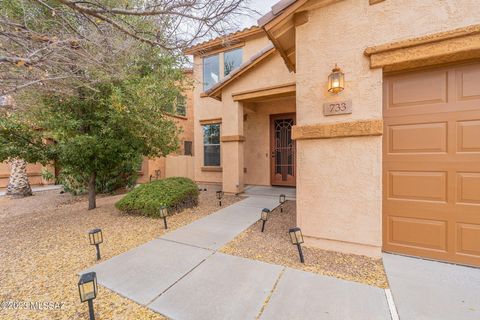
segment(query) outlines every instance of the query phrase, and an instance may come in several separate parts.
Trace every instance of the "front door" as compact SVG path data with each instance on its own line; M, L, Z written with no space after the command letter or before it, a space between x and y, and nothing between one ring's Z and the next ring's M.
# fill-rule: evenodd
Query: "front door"
M292 138L292 128L295 124L295 116L294 112L289 114L271 115L270 135L271 137L271 185L288 186L296 186L296 153L295 142Z

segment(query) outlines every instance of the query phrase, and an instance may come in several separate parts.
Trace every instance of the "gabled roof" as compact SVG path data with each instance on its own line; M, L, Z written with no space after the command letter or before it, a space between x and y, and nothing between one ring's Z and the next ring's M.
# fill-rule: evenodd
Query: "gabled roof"
M250 37L260 34L264 33L263 29L256 26L251 26L251 27L225 35L206 41L202 42L185 49L183 54L191 55L200 54L205 52L214 50L236 44Z
M229 75L225 77L219 82L206 91L204 92L203 96L206 96L221 100L221 93L222 89L236 79L249 70L261 61L265 59L275 52L276 50L273 45L269 45L254 55L248 60L241 65L236 69L232 71Z

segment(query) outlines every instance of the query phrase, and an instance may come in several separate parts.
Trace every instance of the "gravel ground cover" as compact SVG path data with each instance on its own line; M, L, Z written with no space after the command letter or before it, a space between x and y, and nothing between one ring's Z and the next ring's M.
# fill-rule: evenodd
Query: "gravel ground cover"
M269 219L266 223L265 232L261 233L261 221L257 222L220 250L224 253L286 266L293 268L371 285L387 289L388 285L382 261L359 255L345 254L303 246L303 251L305 258L305 265L299 262L297 247L291 244L288 232L289 228L296 226L295 201L286 201L282 214L279 207L270 214Z
M76 197L66 194L61 194L57 191L39 192L35 196L22 199L10 199L0 196L0 304L0 319L30 320L35 319L88 319L88 305L80 303L77 286L78 280L78 273L96 263L95 248L89 245L87 232L97 226L103 229L104 242L101 246L102 261L129 250L164 234L163 220L123 214L114 207L114 203L120 199L123 195L100 197L97 201L98 209L87 211L87 202L85 197ZM94 302L96 319L166 319L160 315L129 300L99 285L99 294ZM218 203L213 190L200 193L198 207L186 210L168 218L169 232L218 210ZM49 302L64 303L60 309L30 310L30 302ZM242 199L225 195L223 201L224 207ZM11 306L12 302L27 303L16 309Z

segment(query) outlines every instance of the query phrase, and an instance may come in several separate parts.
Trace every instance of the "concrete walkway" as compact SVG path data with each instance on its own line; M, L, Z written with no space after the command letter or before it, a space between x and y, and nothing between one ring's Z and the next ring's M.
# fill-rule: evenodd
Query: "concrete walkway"
M287 268L280 266L220 253L216 251L258 220L262 208L274 209L278 204L278 197L266 196L252 196L248 198L136 248L84 271L97 271L98 283L122 295L172 319L240 319L349 319L390 320L390 316L384 290L378 288Z
M383 260L393 297L401 320L476 320L480 319L480 269L460 266L451 264L389 254L385 254Z

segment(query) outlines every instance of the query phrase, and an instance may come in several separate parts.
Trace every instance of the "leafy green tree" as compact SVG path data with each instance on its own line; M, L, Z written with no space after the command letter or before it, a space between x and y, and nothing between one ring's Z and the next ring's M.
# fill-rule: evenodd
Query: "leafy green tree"
M39 160L44 162L55 160L60 167L74 174L88 178L89 209L96 208L96 181L99 176L104 176L140 156L153 157L164 156L178 148L178 129L174 121L165 114L165 110L173 103L183 86L190 85L183 80L183 73L176 58L149 47L138 61L131 63L129 76L124 79L96 84L91 90L81 89L78 95L67 95L58 93L42 94L39 98L39 103L21 112L0 118L0 144L8 146L0 152L0 161L14 157L21 157L28 161ZM46 138L54 140L54 144L45 144Z

